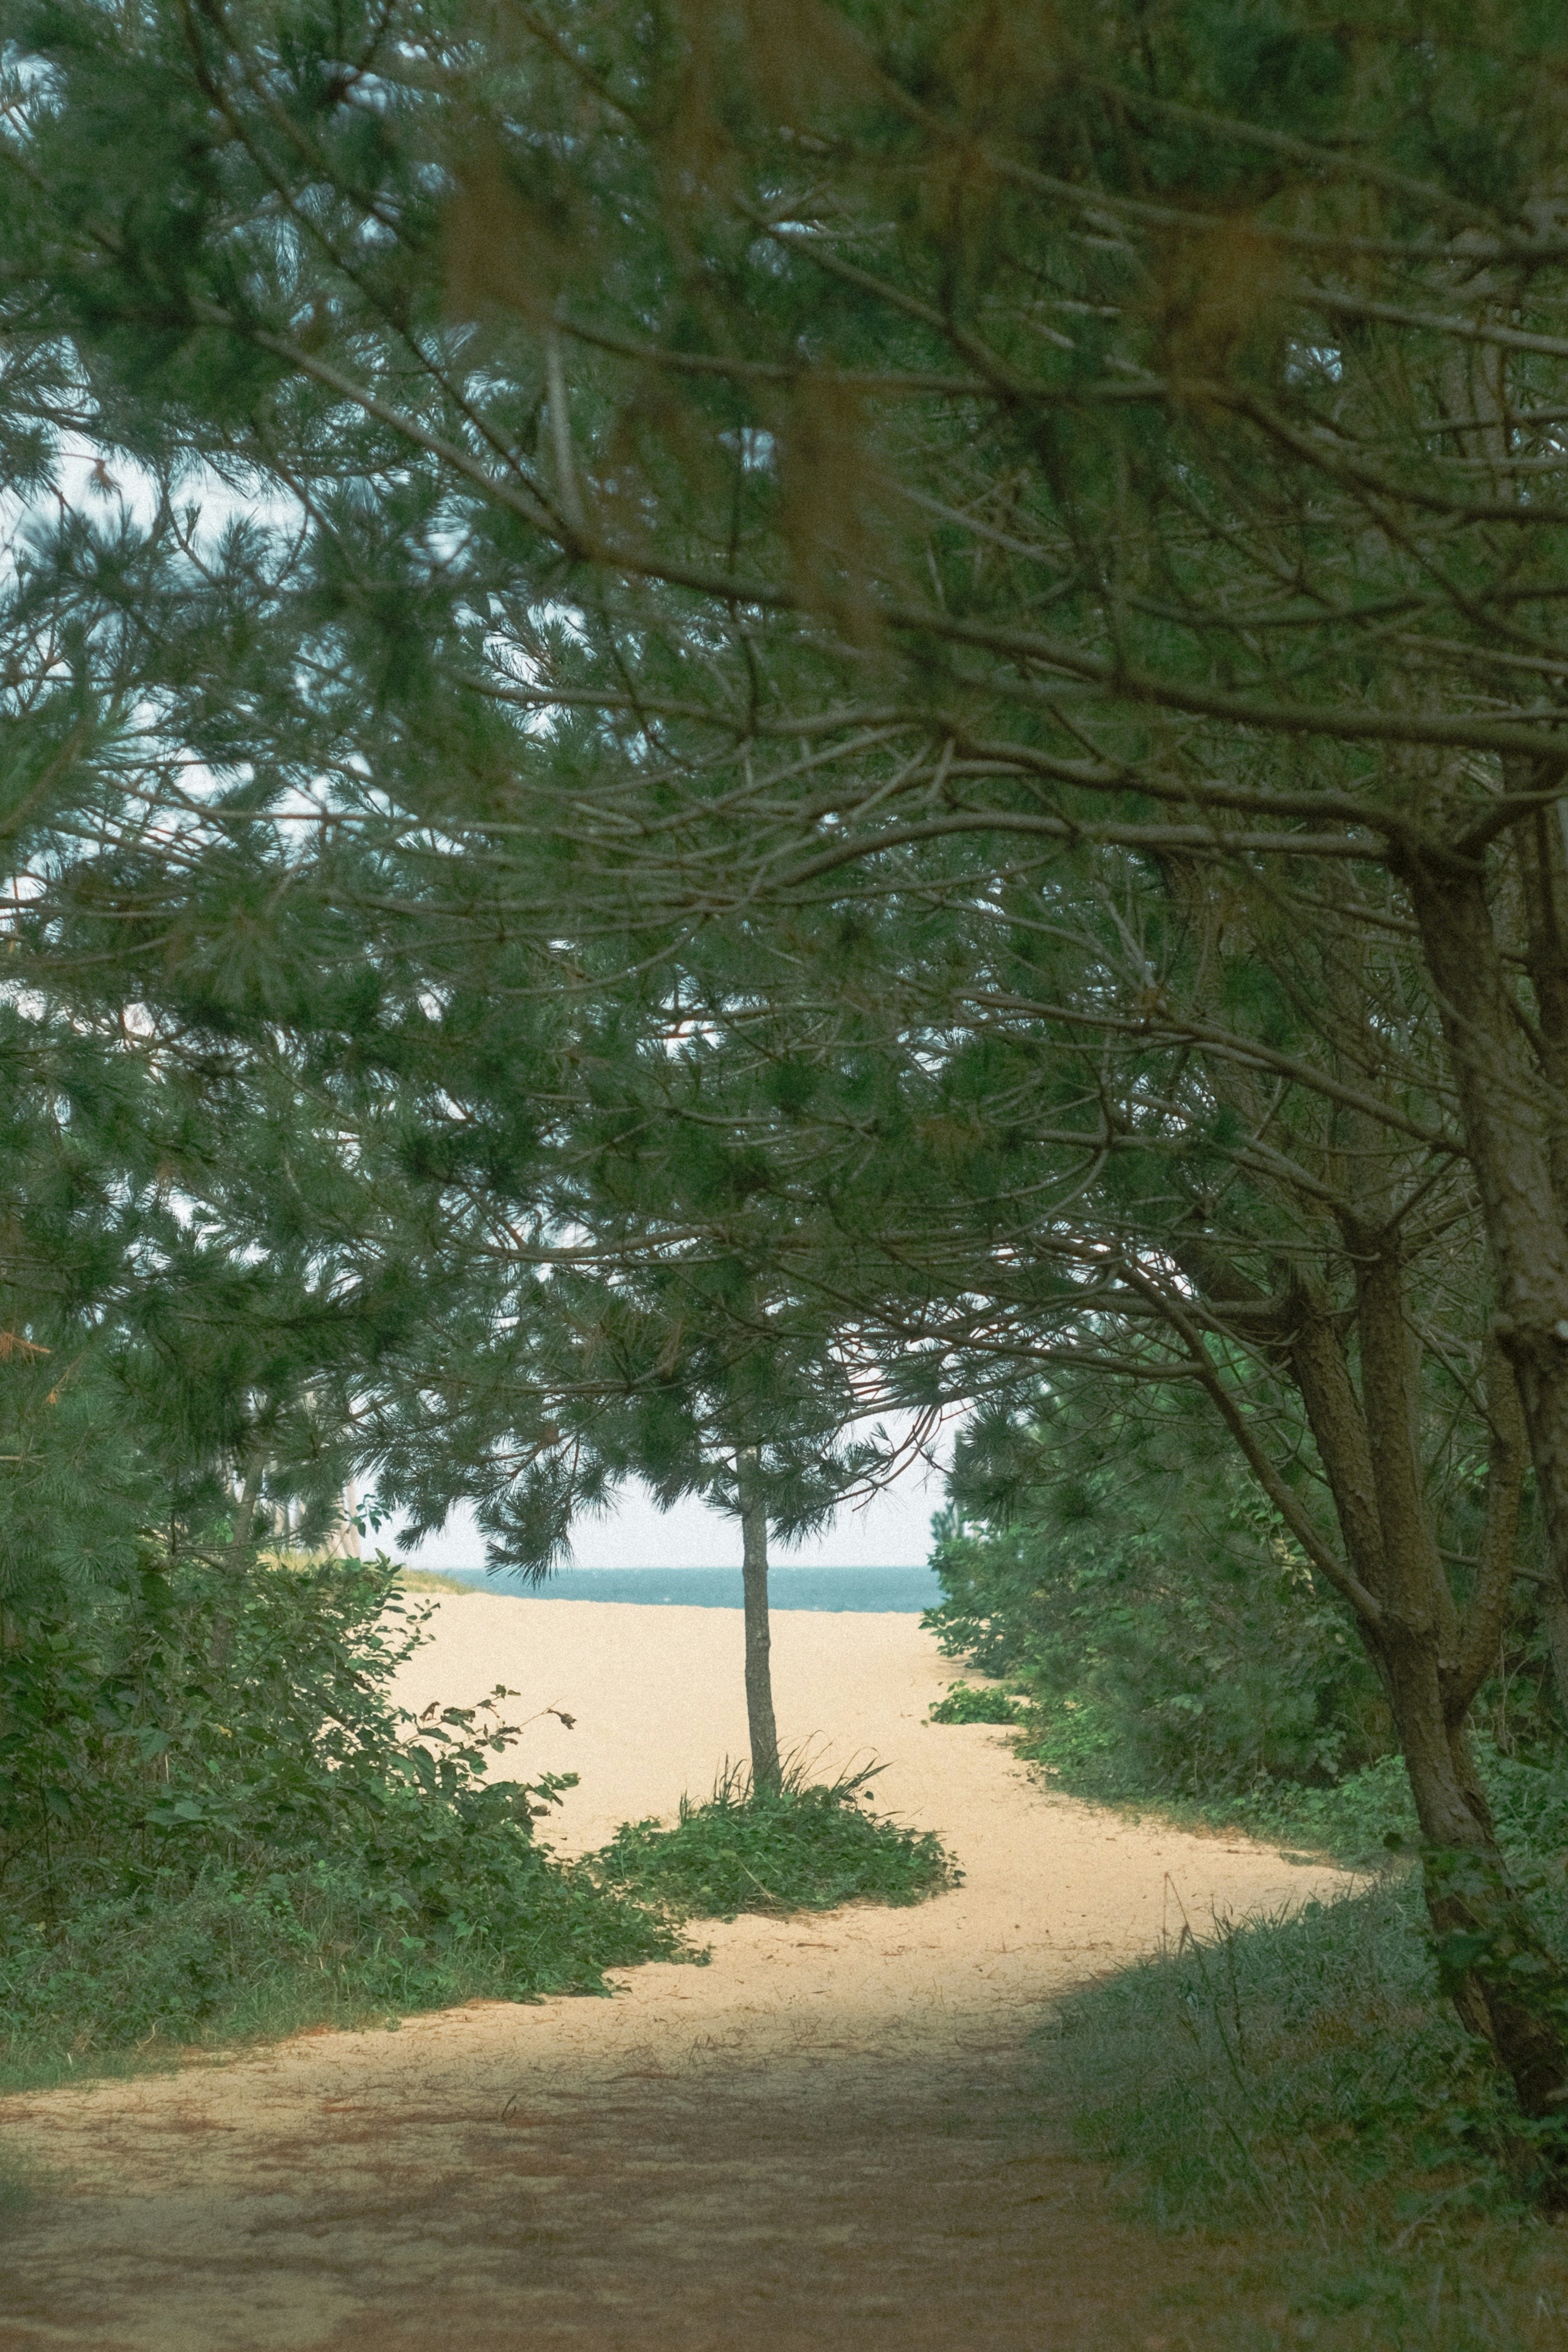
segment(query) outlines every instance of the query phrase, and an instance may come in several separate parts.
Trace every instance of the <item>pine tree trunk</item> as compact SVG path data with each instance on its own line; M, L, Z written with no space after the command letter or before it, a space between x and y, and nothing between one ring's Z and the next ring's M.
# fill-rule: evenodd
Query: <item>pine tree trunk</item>
M230 1581L229 1594L222 1601L214 1628L211 1649L211 1664L220 1674L226 1669L235 1621L242 1605L242 1588L249 1568L257 1510L264 1473L263 1465L258 1461L247 1470L237 1506L233 1535L227 1549L226 1572Z
M1466 2026L1489 2042L1511 2080L1522 2112L1534 2119L1559 2115L1568 2098L1568 2051L1542 2005L1520 2000L1510 1988L1515 1962L1525 1960L1536 1990L1560 1991L1563 1970L1544 1947L1500 1849L1463 1727L1447 1723L1436 1644L1421 1632L1392 1627L1377 1647L1425 1846L1424 1894L1447 1990Z
M1559 1198L1547 1126L1538 1107L1541 1082L1529 1067L1481 872L1415 866L1410 877L1411 893L1450 1052L1470 1162L1475 1171L1499 1296L1498 1336L1513 1366L1529 1435L1552 1570L1568 1598L1568 1206Z
M767 1518L758 1475L758 1455L753 1447L737 1453L736 1470L742 1533L746 1696L753 1790L779 1788L781 1769L771 1682L771 1639L768 1592Z
M1557 1580L1552 1579L1542 1585L1540 1596L1541 1622L1546 1642L1559 1707L1564 1717L1568 1719L1568 1600Z
M1355 1395L1340 1334L1305 1293L1298 1298L1289 1361L1335 1499L1347 1555L1379 1607L1360 1627L1384 1684L1424 1843L1424 1891L1447 1989L1468 2029L1486 2038L1512 2080L1522 2112L1536 2118L1560 2114L1568 2099L1568 2047L1547 2009L1564 1990L1564 1969L1542 1943L1500 1848L1465 1728L1470 1705L1494 1651L1510 1583L1525 1437L1508 1368L1494 1348L1487 1399L1494 1429L1482 1570L1467 1619L1458 1613L1423 1504L1414 1356L1405 1318L1396 1240L1364 1234L1358 1238L1358 1321L1363 1394ZM1521 1984L1541 1999L1521 1999Z

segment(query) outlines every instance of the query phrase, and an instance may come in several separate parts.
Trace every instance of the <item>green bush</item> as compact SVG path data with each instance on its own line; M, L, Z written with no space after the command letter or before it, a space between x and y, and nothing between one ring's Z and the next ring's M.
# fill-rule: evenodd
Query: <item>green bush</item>
M1039 1765L1062 1790L1094 1801L1148 1809L1187 1824L1241 1832L1363 1870L1385 1867L1391 1837L1414 1843L1418 1832L1405 1768L1398 1755L1387 1755L1333 1783L1315 1786L1261 1778L1250 1787L1199 1796L1154 1784L1117 1743L1115 1718L1088 1702L1033 1712L1025 1722L1016 1752ZM1483 1732L1475 1741L1476 1756L1502 1842L1510 1853L1524 1859L1568 1853L1568 1760L1548 1749L1509 1754Z
M653 1820L625 1825L589 1864L597 1884L661 1907L675 1917L732 1917L740 1913L829 1909L858 1898L893 1905L910 1904L954 1882L957 1873L933 1833L916 1832L865 1810L868 1785L880 1768L871 1767L827 1784L808 1784L801 1769L787 1770L780 1790L752 1790L746 1773L735 1769L722 1776L706 1804L682 1799L677 1826L665 1831Z
M1228 1441L1191 1402L1120 1404L1100 1381L1076 1372L1057 1375L1027 1420L980 1415L956 1449L951 1510L937 1522L933 1559L944 1598L924 1619L946 1654L1008 1684L1029 1702L1024 1750L1076 1793L1110 1802L1142 1802L1359 1860L1380 1851L1384 1832L1412 1825L1382 1691L1342 1603L1319 1582ZM1521 1579L1496 1675L1481 1694L1472 1718L1500 1805L1563 1811L1563 1723L1531 1580ZM1457 1534L1475 1549L1474 1496L1461 1481Z
M1032 1438L1036 1470L1005 1523L966 1528L950 1517L932 1554L945 1598L925 1619L947 1654L1025 1691L1078 1769L1109 1757L1115 1777L1131 1785L1205 1797L1273 1780L1324 1784L1375 1759L1388 1745L1387 1718L1376 1680L1338 1599L1323 1591L1237 1459L1200 1426L1176 1432L1125 1427L1058 1430L1047 1411ZM976 1478L973 1462L960 1455L954 1491Z
M975 1687L961 1680L951 1684L943 1699L931 1704L928 1719L938 1724L968 1724L1015 1725L1020 1720L1020 1702L1002 1689Z
M446 1707L416 1723L389 1698L392 1674L420 1638L426 1610L396 1598L389 1572L349 1564L256 1570L245 1580L145 1555L132 1583L73 1619L9 1618L0 1672L0 2047L15 2063L289 2025L311 2018L417 2009L486 1992L512 1997L601 1987L603 1969L678 1949L670 1927L645 1907L553 1860L534 1832L567 1781L489 1779L489 1767L511 1743L500 1688L476 1707Z

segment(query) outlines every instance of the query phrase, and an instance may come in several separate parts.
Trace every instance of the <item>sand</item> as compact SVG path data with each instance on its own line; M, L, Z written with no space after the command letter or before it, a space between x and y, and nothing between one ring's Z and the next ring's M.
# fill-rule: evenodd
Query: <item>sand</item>
M1052 1793L988 1727L931 1727L926 1710L956 1672L911 1616L789 1612L775 1620L773 1657L781 1736L830 1770L877 1756L879 1805L941 1833L965 1873L961 1885L919 1906L710 1925L711 1966L654 1965L619 1976L615 1999L475 2005L375 2033L320 2032L216 2065L11 2100L0 2111L6 2136L57 2171L58 2189L21 2218L0 2265L0 2349L80 2345L100 2352L330 2352L496 2344L587 2352L817 2352L1018 2343L1026 2352L1205 2344L1201 2311L1228 2289L1225 2251L1180 2249L1122 2221L1097 2175L1065 2153L1059 2122L1041 2111L1027 2042L1060 1991L1221 1912L1279 1909L1342 1883L1259 1846L1142 1825ZM440 1602L432 1643L403 1670L408 1704L468 1704L504 1683L510 1718L529 1720L512 1770L579 1773L547 1834L563 1853L591 1849L625 1819L669 1815L745 1748L739 1612L471 1596Z

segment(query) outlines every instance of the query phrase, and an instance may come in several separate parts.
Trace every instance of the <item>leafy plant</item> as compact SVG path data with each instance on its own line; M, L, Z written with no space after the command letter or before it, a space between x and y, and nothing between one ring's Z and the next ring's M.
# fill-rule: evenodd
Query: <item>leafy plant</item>
M1401 1871L1344 1898L1275 1917L1186 1922L1162 1952L1068 1996L1039 2042L1045 2091L1066 2106L1084 2153L1110 2165L1139 2211L1168 2228L1262 2232L1273 2293L1289 2311L1278 2333L1215 2339L1272 2346L1298 2342L1382 2351L1390 2344L1507 2352L1556 2339L1533 2328L1562 2288L1552 2241L1530 2212L1545 2174L1507 2087L1447 2007L1434 2000L1435 1973L1418 1876Z
M588 1864L595 1882L680 1917L732 1917L741 1913L830 1909L855 1899L909 1905L953 1883L959 1874L933 1833L917 1832L866 1810L868 1784L883 1767L870 1766L826 1783L809 1782L798 1758L786 1764L781 1786L754 1788L744 1767L731 1766L720 1776L710 1799L700 1805L683 1797L676 1827L664 1830L652 1819L626 1825Z
M1277 1782L1325 1786L1378 1757L1392 1744L1379 1686L1342 1604L1321 1588L1221 1431L1194 1409L1156 1414L1119 1408L1102 1381L1058 1372L1026 1423L981 1421L959 1448L952 1479L956 1509L940 1527L933 1559L945 1598L926 1618L946 1653L1024 1689L1035 1706L1034 1731L1042 1759L1118 1794L1128 1787L1207 1799Z
M950 1685L944 1698L931 1704L928 1717L932 1723L1015 1725L1020 1720L1020 1702L1003 1689L977 1687L960 1680Z
M487 1776L514 1739L499 1688L476 1706L447 1706L415 1723L389 1696L392 1674L420 1638L428 1612L396 1597L388 1564L261 1570L239 1582L201 1563L173 1562L147 1549L132 1583L79 1617L16 1619L0 1665L0 2039L14 2063L299 2023L307 2016L387 2013L489 1992L508 1997L600 1989L604 1968L678 1951L671 1927L633 1899L554 1861L535 1832L569 1781L554 1775L531 1783Z

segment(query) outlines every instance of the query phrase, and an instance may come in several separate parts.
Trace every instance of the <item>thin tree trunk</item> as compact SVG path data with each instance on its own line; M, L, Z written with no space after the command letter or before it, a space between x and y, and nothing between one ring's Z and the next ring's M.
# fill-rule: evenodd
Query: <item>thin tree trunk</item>
M767 1519L758 1471L757 1449L745 1447L736 1454L736 1473L742 1534L746 1696L753 1790L778 1789L782 1778L771 1681L771 1639L768 1592Z
M226 1572L230 1580L230 1597L223 1603L214 1629L210 1663L221 1673L226 1666L236 1617L239 1612L240 1590L247 1571L256 1512L264 1474L264 1467L258 1461L247 1470L237 1508L233 1535L227 1549Z
M1546 1994L1560 1990L1563 1970L1541 1939L1520 1889L1500 1850L1464 1727L1446 1728L1436 1681L1415 1643L1390 1660L1394 1717L1426 1846L1423 1889L1447 1989L1465 2024L1489 2040L1510 2077L1522 2112L1534 2119L1561 2115L1568 2099L1568 2058L1561 2035L1542 2004L1519 1997L1512 1987L1522 1983Z
M1549 1577L1540 1590L1540 1611L1560 1709L1568 1718L1568 1600L1555 1577Z
M1389 1236L1357 1235L1362 1396L1355 1395L1338 1332L1300 1297L1290 1361L1333 1495L1350 1561L1378 1607L1360 1626L1384 1684L1425 1846L1424 1891L1447 1989L1466 2026L1488 2039L1511 2078L1522 2112L1535 2118L1560 2113L1568 2095L1568 2048L1543 2007L1518 1995L1521 1982L1545 1990L1560 1987L1563 1971L1544 1948L1500 1848L1467 1735L1468 1712L1494 1652L1510 1585L1525 1449L1518 1398L1500 1349L1489 1349L1489 1413L1493 1424L1483 1570L1465 1623L1455 1607L1423 1502L1415 1395L1415 1362L1405 1316L1397 1244Z
M1553 1571L1568 1596L1568 1234L1556 1190L1548 1128L1539 1105L1540 1077L1531 1070L1480 870L1413 865L1409 887L1450 1051L1468 1153L1477 1181L1500 1300L1496 1334L1513 1366L1528 1432Z

